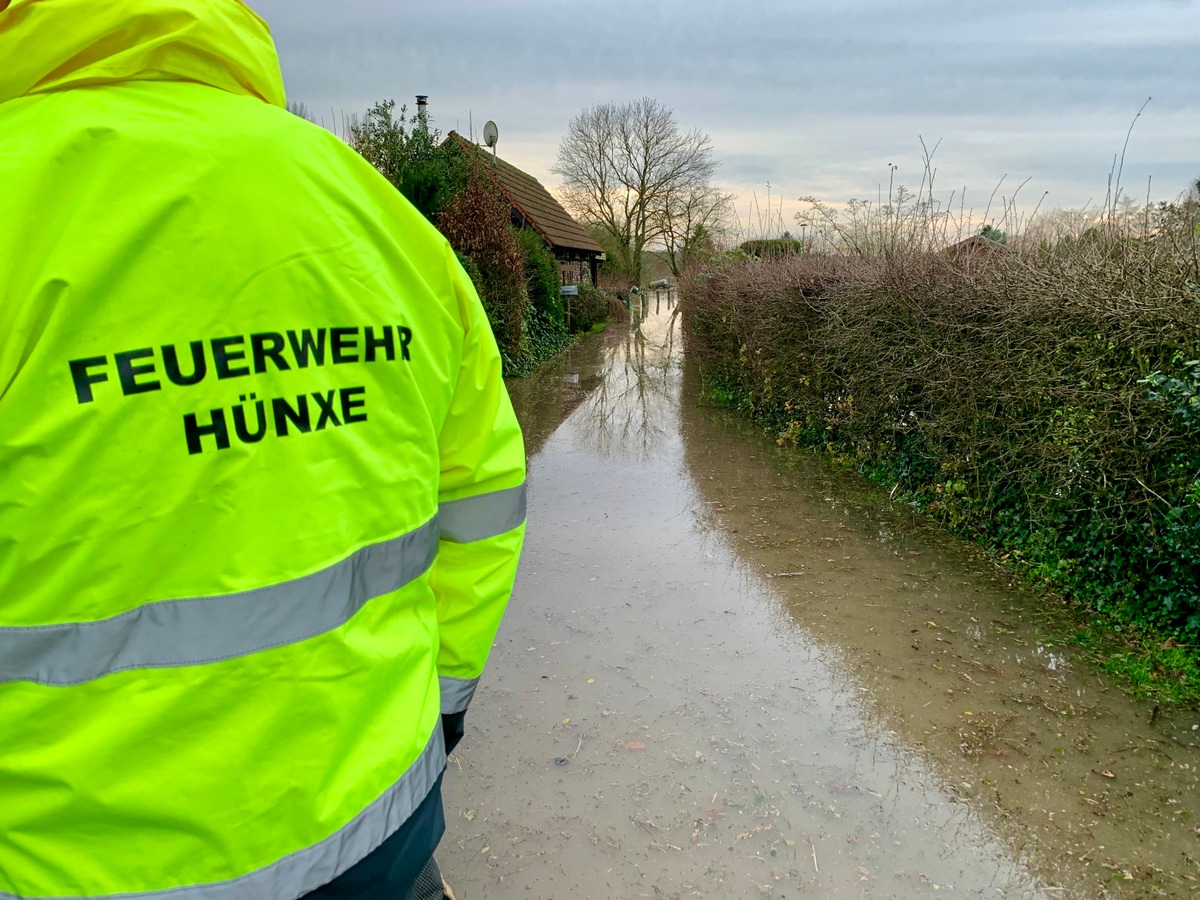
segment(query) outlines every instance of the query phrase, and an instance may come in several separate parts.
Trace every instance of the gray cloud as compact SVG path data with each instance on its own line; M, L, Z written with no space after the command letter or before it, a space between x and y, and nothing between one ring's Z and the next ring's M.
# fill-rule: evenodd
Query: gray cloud
M598 14L574 17L552 0L461 2L441 6L376 0L259 0L255 5L273 27L290 96L319 111L359 112L375 99L430 93L436 124L444 130L494 118L501 127L501 154L547 182L558 140L573 114L592 103L650 95L673 107L681 124L709 132L723 161L722 180L738 193L763 192L767 181L796 196L813 192L837 200L874 191L890 161L918 174L921 136L943 140L942 171L971 179L971 190L987 194L1000 176L1031 177L1033 202L1047 189L1060 205L1080 205L1099 192L1133 114L1149 95L1155 98L1134 133L1127 168L1144 183L1150 174L1168 197L1200 170L1200 97L1197 92L1200 10L1194 0L1158 0L1154 2L1009 0L1001 5L931 0L903 4L874 0L833 3L611 0Z

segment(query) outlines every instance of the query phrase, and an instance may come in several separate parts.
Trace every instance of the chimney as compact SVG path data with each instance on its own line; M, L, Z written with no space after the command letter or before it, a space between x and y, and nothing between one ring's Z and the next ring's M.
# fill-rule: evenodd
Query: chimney
M429 133L428 112L428 95L416 95L417 109L417 127L427 134Z

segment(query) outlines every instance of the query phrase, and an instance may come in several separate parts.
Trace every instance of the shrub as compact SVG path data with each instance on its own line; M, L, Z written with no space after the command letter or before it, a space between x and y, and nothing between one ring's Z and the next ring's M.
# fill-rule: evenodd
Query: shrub
M517 239L522 249L529 302L543 313L548 323L565 325L564 310L560 291L561 283L556 259L537 232L523 227L516 232Z
M529 303L526 308L526 318L524 324L521 351L518 356L505 360L505 376L525 376L530 374L542 363L571 346L574 341L562 323L551 322L543 310Z
M515 230L515 236L522 250L528 301L526 305L520 353L511 363L509 374L528 374L538 365L570 346L572 339L566 327L561 295L557 261L536 232L530 229Z
M490 179L476 167L470 171L465 187L444 208L438 218L438 226L458 253L469 256L475 263L479 276L480 295L502 355L509 367L520 357L526 302L526 288L523 252L509 224L509 205Z
M608 298L604 292L592 285L584 283L579 285L579 295L568 299L570 312L569 323L572 332L587 332L610 319L610 306Z
M779 258L799 255L803 249L802 243L798 240L788 237L782 238L748 240L739 245L739 250L749 257L758 258Z
M484 296L484 291L482 275L475 261L469 256L456 250L455 253L456 257L471 281L482 302Z
M395 100L377 102L361 119L353 119L346 128L345 141L369 162L429 220L435 222L444 206L464 187L468 169L465 160L450 148L440 146L441 133L430 130L430 120L424 112L407 119L403 105L397 113Z
M477 289L500 348L506 377L528 375L541 363L572 344L563 319L556 262L534 232L535 242L509 225L509 206L485 173L475 172L471 176L465 189L447 205L439 219L439 226L452 244Z
M777 430L779 441L823 449L892 487L946 524L1022 561L1031 575L1130 621L1193 638L1200 634L1200 436L1196 423L1200 370L1200 276L1191 219L1178 231L1138 240L1100 228L1067 246L1051 242L992 256L986 266L964 264L943 253L878 242L886 252L711 264L681 288L687 344L711 385Z

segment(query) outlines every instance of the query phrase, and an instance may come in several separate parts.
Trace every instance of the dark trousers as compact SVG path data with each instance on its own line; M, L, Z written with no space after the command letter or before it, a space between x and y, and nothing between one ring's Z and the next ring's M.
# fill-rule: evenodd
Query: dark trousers
M433 853L446 828L440 790L442 781L440 776L433 789L405 823L375 850L354 866L328 884L306 895L304 900L418 900L441 896L441 880L432 861ZM429 886L436 876L436 894Z

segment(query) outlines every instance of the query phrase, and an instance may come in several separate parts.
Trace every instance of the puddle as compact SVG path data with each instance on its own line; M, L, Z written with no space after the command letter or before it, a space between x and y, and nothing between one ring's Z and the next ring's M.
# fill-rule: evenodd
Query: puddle
M918 519L893 509L817 458L782 453L739 420L696 404L694 385L677 358L670 303L650 302L651 317L639 332L618 325L578 346L537 377L510 386L530 450L530 530L517 589L446 779L447 834L438 857L460 900L488 897L842 897L846 898L1200 896L1200 817L1197 718L1152 714L1039 636L1043 601L997 582L995 572Z

